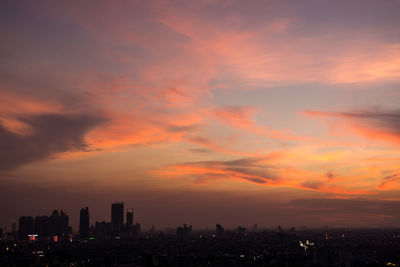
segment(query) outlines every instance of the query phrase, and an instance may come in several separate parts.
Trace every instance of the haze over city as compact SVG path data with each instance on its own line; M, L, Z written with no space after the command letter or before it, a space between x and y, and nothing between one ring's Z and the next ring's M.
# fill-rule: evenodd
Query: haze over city
M49 215L55 209L67 210L73 231L78 230L80 208L90 206L90 222L110 220L110 203L124 201L125 207L134 210L136 222L140 222L143 229L173 227L186 223L198 229L222 224L226 229L257 224L261 227L294 226L399 227L400 220L400 1L153 1L0 1L0 170L0 224L7 228L21 216Z

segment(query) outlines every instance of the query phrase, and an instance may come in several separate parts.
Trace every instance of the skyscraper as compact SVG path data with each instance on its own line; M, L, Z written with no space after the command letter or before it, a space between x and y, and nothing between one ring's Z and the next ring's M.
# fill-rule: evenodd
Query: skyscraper
M54 210L52 214L49 218L49 230L52 236L53 235L65 235L68 233L69 223L69 218L65 210Z
M224 229L220 224L216 224L216 231L217 235L222 235L224 233Z
M79 231L79 235L81 238L85 238L89 237L89 212L88 207L87 207L80 209L80 218Z
M122 202L115 202L117 203L112 203L111 210L111 223L112 231L115 232L121 232L123 228L124 218L124 203Z
M28 239L28 235L33 234L34 228L34 221L32 216L23 216L19 219L18 238L20 240L26 240Z
M41 239L50 235L49 228L49 217L47 216L36 216L34 222L34 230L35 234L38 234L38 237Z
M127 210L126 220L126 224L129 226L133 226L133 211L134 210L131 209Z

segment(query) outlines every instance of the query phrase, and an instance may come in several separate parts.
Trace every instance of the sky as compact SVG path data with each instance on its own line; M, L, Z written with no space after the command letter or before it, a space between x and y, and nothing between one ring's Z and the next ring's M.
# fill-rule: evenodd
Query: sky
M66 209L70 217L70 224L77 230L80 208L89 206L91 223L110 220L111 202L125 201L125 208L134 208L134 219L146 229L153 225L159 228L176 226L183 223L192 224L194 228L214 227L217 222L228 228L240 225L266 227L286 226L389 227L400 225L400 15L400 1L316 1L213 1L151 1L6 1L0 3L0 221L6 227L23 215L49 215L53 209Z

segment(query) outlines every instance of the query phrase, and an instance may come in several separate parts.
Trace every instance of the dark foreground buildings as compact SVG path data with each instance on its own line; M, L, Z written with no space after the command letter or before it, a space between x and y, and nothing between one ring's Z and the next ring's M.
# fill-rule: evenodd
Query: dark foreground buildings
M256 225L249 227L240 226L230 230L219 224L212 230L194 230L191 225L185 224L174 229L156 232L154 226L147 232L140 232L140 224L134 223L133 210L127 210L125 224L123 220L124 209L122 203L113 203L111 209L111 222L102 221L90 226L88 207L80 209L79 234L74 234L68 225L69 219L67 213L62 210L56 210L49 216L22 216L19 220L19 229L12 228L11 234L0 228L0 266L35 266L118 266L122 267L139 266L256 266L308 266L312 267L327 266L353 267L358 266L400 266L400 228L371 229L329 228L312 229L301 227L286 229L280 226L275 229L261 229Z
M79 227L79 235L74 235L70 226L69 225L69 218L65 210L54 210L50 216L37 216L34 218L31 216L24 216L20 217L18 231L11 231L15 234L10 235L10 239L22 241L25 240L54 240L71 239L72 236L75 236L82 240L95 239L101 240L120 239L127 239L136 237L140 231L140 224L134 222L132 209L127 210L126 223L124 223L124 206L123 202L117 202L111 204L111 222L95 222L95 224L90 227L89 210L88 206L80 210Z
M36 240L15 242L6 240L0 241L0 266L118 266L122 267L173 266L181 267L214 266L274 266L278 267L295 266L338 266L342 267L369 266L400 266L400 229L314 229L286 230L282 228L278 231L270 229L243 231L243 226L234 230L227 230L221 231L221 225L214 230L195 230L184 224L173 231L156 232L152 231L142 233L131 239L99 239L94 237L84 240L77 237L73 237L67 240ZM111 223L96 223L96 229L104 226Z
M69 222L69 218L66 212L62 210L54 210L50 216L37 216L34 218L31 216L24 216L20 217L19 221L18 236L18 240L27 240L32 239L47 238L56 236L59 237L67 235L70 231Z

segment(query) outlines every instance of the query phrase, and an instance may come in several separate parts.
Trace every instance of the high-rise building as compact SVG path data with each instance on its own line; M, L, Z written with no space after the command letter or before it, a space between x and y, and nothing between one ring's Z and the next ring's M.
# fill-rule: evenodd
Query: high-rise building
M186 238L192 231L192 226L187 226L187 224L184 224L182 228L182 226L179 226L177 229L177 234L178 238Z
M49 218L49 231L53 236L56 235L64 235L68 234L69 230L68 223L69 225L69 218L65 210L54 210L52 214Z
M217 235L222 235L224 233L224 229L220 224L216 224L216 231Z
M112 231L115 232L121 232L123 228L124 220L124 203L122 202L115 202L117 203L112 203L111 210L111 223Z
M17 231L17 225L15 221L12 221L11 230L11 232L15 234Z
M36 216L34 222L34 233L37 234L40 239L46 237L50 236L49 227L49 217L47 216Z
M133 226L133 211L134 210L131 209L127 210L126 219L126 224L129 226Z
M89 212L88 207L87 207L80 209L80 218L79 231L79 235L81 238L85 238L89 237Z
M20 240L26 240L30 237L27 236L33 234L34 228L34 221L32 216L23 216L19 219L18 238Z

